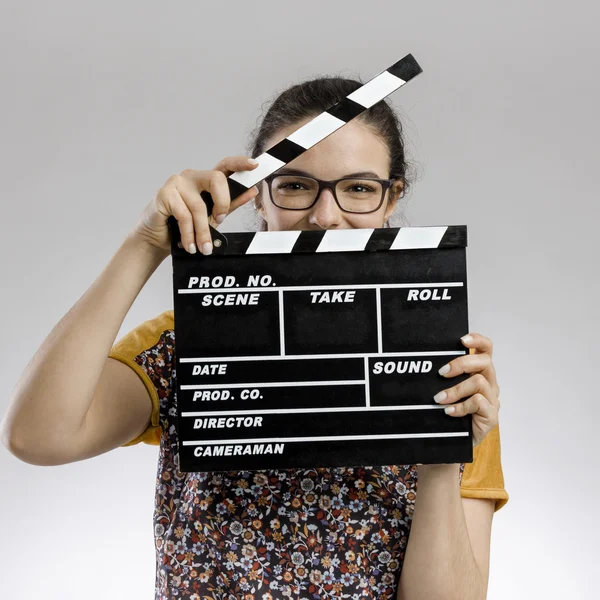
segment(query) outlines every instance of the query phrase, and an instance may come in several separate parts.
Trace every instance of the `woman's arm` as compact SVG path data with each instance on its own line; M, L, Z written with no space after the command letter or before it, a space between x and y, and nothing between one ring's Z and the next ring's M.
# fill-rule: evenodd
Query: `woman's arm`
M443 464L439 465L418 465L417 497L397 595L398 600L419 600L425 598L429 600L484 600L487 591L490 539L495 500L462 498L460 494L459 464Z
M135 299L153 272L170 253L171 241L168 223L169 216L174 216L178 223L183 245L192 254L196 252L195 241L200 248L207 245L206 254L211 252L209 217L216 226L218 216L227 215L246 203L259 192L255 185L232 201L226 182L226 176L237 171L254 169L259 163L251 164L246 156L233 156L222 159L213 170L202 171L186 169L180 174L169 177L143 212L138 222L99 277L53 329L26 368L14 391L8 410L0 426L0 439L13 453L37 464L61 464L56 462L74 456L73 443L81 447L76 456L87 456L117 443L134 428L139 429L147 416L150 406L143 386L136 377L107 357L123 321ZM108 432L115 419L122 422L108 401L116 403L126 393L127 424L119 425L119 431ZM209 215L200 191L209 191L213 199L213 213ZM93 403L98 386L100 402Z
M442 464L438 465L418 465L417 499L399 585L398 598L404 600L427 598L431 600L484 600L487 592L489 554L492 519L496 501L470 498L463 502L460 491L460 464ZM444 411L456 418L472 414L473 446L473 465L477 458L485 461L481 466L493 472L498 484L503 481L499 467L499 445L495 454L489 454L490 442L498 444L499 388L492 359L493 345L490 339L477 333L471 333L461 338L463 344L469 348L469 354L454 359L440 369L440 375L450 378L463 373L471 373L469 378L435 395L433 400L446 406ZM488 446L487 452L480 452L484 446Z
M61 457L68 457L91 404L110 350L126 315L143 286L169 252L152 246L134 235L128 235L101 274L84 294L55 326L30 361L13 392L12 398L1 425L3 444L24 460L40 464L55 464L61 462Z

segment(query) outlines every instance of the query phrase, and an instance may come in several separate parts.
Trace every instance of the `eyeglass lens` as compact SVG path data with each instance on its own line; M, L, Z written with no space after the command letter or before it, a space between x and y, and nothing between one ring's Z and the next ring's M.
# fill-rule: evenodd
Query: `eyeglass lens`
M309 207L314 201L318 192L318 184L315 180L304 177L287 175L289 176L278 176L273 179L271 187L273 200L276 205L283 208L300 209ZM336 195L340 204L344 210L355 212L368 212L376 209L381 201L382 197L382 186L380 182L361 179L346 179L336 183Z

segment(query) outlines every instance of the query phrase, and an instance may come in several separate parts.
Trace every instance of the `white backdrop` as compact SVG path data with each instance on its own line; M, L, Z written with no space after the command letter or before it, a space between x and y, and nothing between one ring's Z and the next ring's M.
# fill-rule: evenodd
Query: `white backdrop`
M592 574L597 569L597 420L600 415L592 366L598 363L598 171L600 42L596 31L600 10L592 0L559 1L447 2L271 2L235 3L105 1L99 4L57 0L51 3L4 1L0 16L2 217L0 221L3 331L0 410L3 414L20 373L50 330L99 275L151 197L170 175L186 168L211 169L224 155L245 154L247 137L274 94L300 79L327 73L369 79L410 52L425 72L389 98L404 122L409 154L419 173L404 214L409 225L468 224L470 328L492 338L501 396L502 462L510 501L494 518L489 595L490 600L593 598ZM55 467L38 467L21 462L0 446L0 576L3 597L59 599L151 598L154 584L153 510L157 447L141 445L119 449L83 462ZM168 258L145 286L125 320L119 337L142 321L172 307L171 266ZM246 207L224 222L224 231L251 227Z

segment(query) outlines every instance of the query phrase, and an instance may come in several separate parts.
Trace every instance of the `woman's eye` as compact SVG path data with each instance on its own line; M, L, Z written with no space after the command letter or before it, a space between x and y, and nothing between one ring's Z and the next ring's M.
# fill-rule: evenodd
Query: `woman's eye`
M350 186L349 190L353 191L360 192L360 189L364 190L364 191L369 192L373 192L374 190L373 188L360 184L355 184L357 185ZM361 188L359 189L356 188Z
M298 189L298 187L302 187L304 185L300 182L288 182L286 183L282 183L277 186L278 189L289 189L293 187L294 186L298 186L293 189Z

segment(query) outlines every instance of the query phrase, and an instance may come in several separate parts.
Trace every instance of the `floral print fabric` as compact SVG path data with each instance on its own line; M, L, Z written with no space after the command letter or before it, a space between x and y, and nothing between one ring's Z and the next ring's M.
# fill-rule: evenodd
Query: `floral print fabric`
M154 529L157 562L155 600L178 598L194 600L221 599L268 600L286 598L314 599L337 598L363 599L368 598L388 599L394 597L405 554L416 497L417 469L410 465L227 472L180 472L178 466L176 370L174 329L162 331L157 343L136 355L133 360L146 372L159 394L161 431L156 486ZM464 462L459 468L462 481Z

